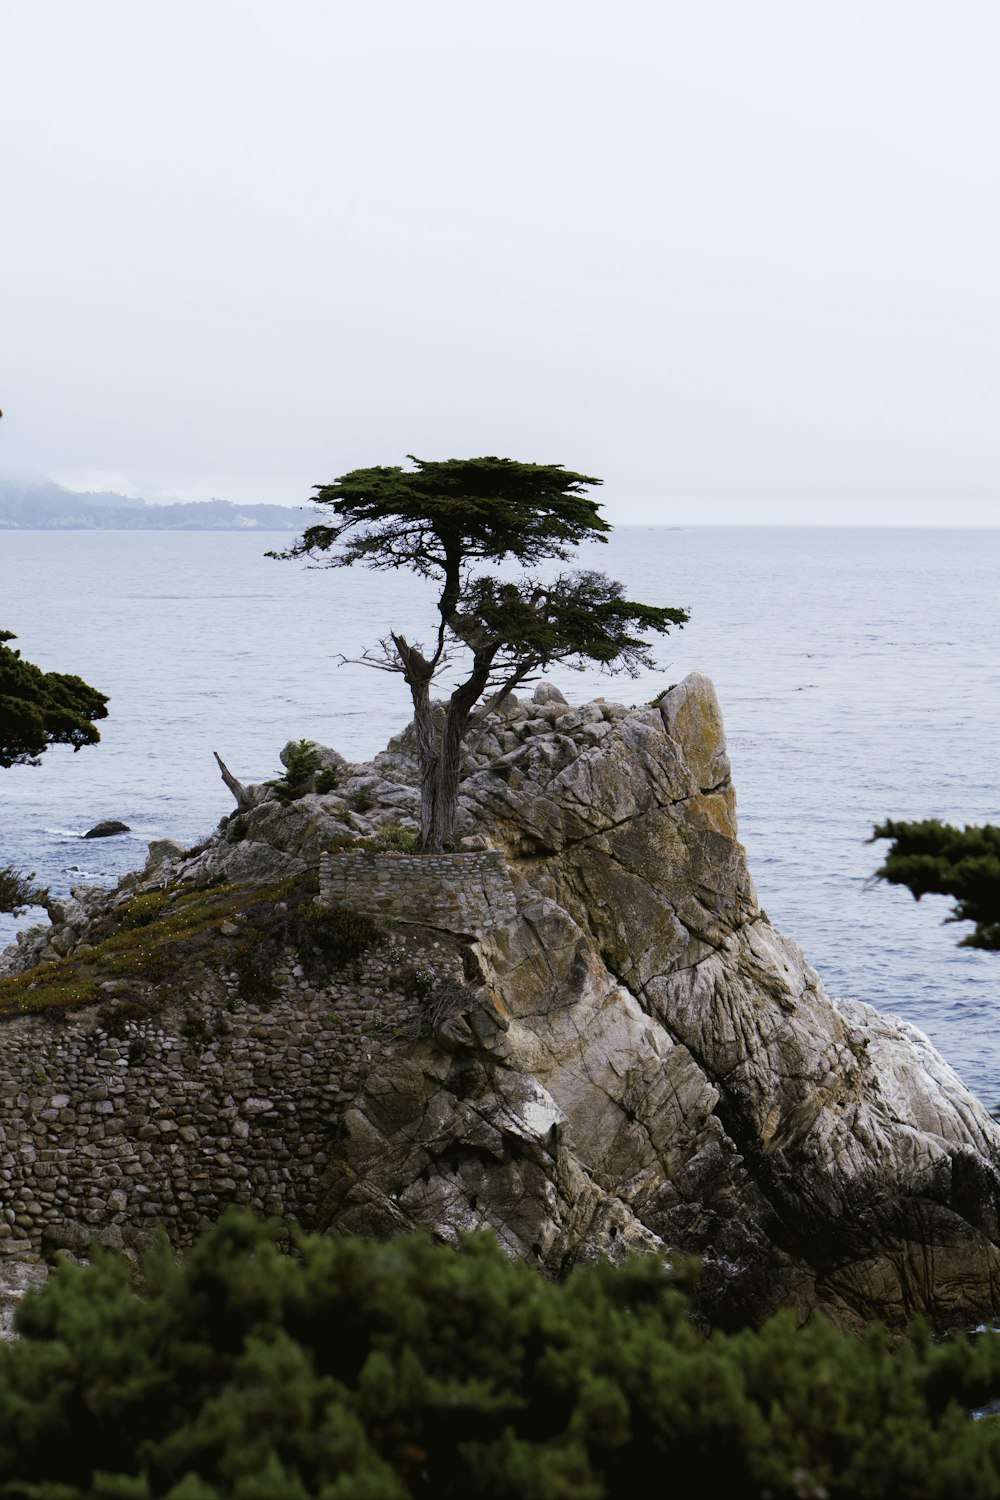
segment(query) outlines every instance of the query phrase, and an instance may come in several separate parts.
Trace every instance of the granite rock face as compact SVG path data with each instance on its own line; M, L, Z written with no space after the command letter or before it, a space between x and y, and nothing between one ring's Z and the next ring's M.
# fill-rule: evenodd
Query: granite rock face
M857 1002L832 1002L796 944L776 932L759 906L737 836L734 797L719 708L710 681L694 674L645 709L596 704L575 708L546 695L531 705L507 705L506 723L478 753L462 797L469 842L502 849L510 859L519 917L471 945L477 981L454 1000L450 1041L409 1050L375 1072L344 1123L341 1164L327 1203L330 1228L384 1232L422 1223L447 1238L458 1229L488 1223L511 1249L556 1272L576 1258L661 1246L702 1256L701 1298L715 1317L740 1317L790 1299L803 1310L819 1303L845 1321L877 1315L899 1323L921 1310L946 1323L979 1316L1000 1299L1000 1134L992 1119L918 1031Z
M819 1304L845 1323L876 1316L898 1324L923 1311L943 1326L975 1321L1000 1311L1000 1130L919 1031L856 1001L831 1001L796 944L775 931L760 908L737 835L734 795L720 712L710 681L695 674L638 709L600 701L575 707L543 683L531 701L508 700L470 736L460 805L464 850L501 850L509 865L516 914L489 930L450 939L424 997L421 1024L392 1041L391 1025L350 1097L331 1109L308 1227L384 1235L422 1225L447 1241L463 1230L488 1225L511 1252L557 1275L577 1260L637 1251L698 1254L703 1266L698 1295L706 1314L735 1322L789 1301L803 1313ZM14 969L87 941L87 922L103 908L166 884L256 881L316 868L322 849L414 824L418 794L411 736L405 732L368 766L338 765L336 790L285 805L266 796L195 852L155 845L145 872L113 892L78 891L5 962ZM402 930L417 931L403 904L395 916Z

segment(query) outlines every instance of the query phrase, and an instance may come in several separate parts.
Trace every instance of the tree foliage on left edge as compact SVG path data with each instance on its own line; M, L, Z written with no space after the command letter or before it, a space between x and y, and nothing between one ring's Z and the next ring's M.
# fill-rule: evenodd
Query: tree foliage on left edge
M69 745L75 750L98 743L100 735L93 721L107 717L107 697L74 675L45 671L24 659L18 651L5 644L16 638L11 632L0 630L0 768L37 763L41 755L53 744Z
M0 913L17 916L30 906L43 904L49 895L49 890L33 885L34 875L28 875L10 866L0 866Z
M644 1500L655 1495L797 1498L1000 1496L1000 1423L972 1421L967 1410L1000 1390L1000 1342L993 1336L938 1345L921 1329L899 1344L874 1327L863 1340L817 1319L801 1330L787 1312L754 1329L707 1336L691 1325L683 1294L659 1258L577 1267L561 1286L544 1280L524 1262L507 1260L490 1234L463 1236L457 1252L417 1236L385 1243L296 1235L294 1256L280 1253L277 1226L257 1224L246 1211L230 1211L179 1265L164 1243L146 1259L144 1292L135 1292L124 1262L98 1251L89 1266L63 1265L43 1291L25 1298L18 1316L21 1342L0 1348L0 1495L19 1500L221 1500L525 1500Z
M928 893L952 896L956 901L948 922L973 922L974 930L961 940L960 946L1000 951L1000 827L987 825L959 828L934 820L908 822L888 820L874 829L873 840L888 839L892 842L883 864L876 872L876 877L909 889L917 900Z
M7 769L17 765L37 765L41 755L53 744L70 744L74 751L99 741L100 735L93 721L107 716L107 698L76 676L43 670L22 658L20 652L6 644L16 638L10 631L0 630L0 768ZM9 866L0 866L0 913L18 914L28 906L43 903L48 893L32 885L32 878Z

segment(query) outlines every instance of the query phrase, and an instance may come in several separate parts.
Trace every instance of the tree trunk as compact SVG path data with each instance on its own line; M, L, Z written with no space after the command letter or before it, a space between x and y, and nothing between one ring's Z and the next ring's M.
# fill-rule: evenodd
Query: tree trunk
M435 664L425 658L418 648L409 644L403 636L393 633L392 637L405 679L410 690L414 714L414 725L421 779L421 846L423 850L442 849L443 844L431 841L439 838L435 788L441 748L436 735L430 693Z
M435 752L422 777L421 820L421 847L428 852L445 852L455 848L458 793L460 782L461 749L464 723L459 723L450 704Z
M427 852L442 852L454 849L456 838L457 804L460 779L462 744L474 705L482 695L489 681L491 655L477 652L470 677L451 694L440 730L436 730L429 691L439 658L426 659L417 646L410 646L404 637L393 632L392 637L405 679L410 689L414 712L414 724L421 775L421 848Z
M252 807L256 800L247 787L235 778L217 752L213 751L224 782L236 800L238 813L242 813Z
M422 762L421 845L428 852L444 852L455 849L458 794L461 776L461 754L473 707L481 696L489 679L489 659L477 659L471 676L454 691L449 702L437 741L427 762Z

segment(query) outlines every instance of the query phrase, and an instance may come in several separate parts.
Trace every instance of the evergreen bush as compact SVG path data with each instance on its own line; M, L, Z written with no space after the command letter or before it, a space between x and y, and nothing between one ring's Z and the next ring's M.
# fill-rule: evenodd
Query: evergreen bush
M21 1342L0 1348L0 1495L26 1500L82 1500L83 1496L212 1500L218 1497L347 1500L621 1500L645 1497L992 1497L1000 1495L1000 1425L971 1419L968 1407L1000 1389L1000 1348L994 1335L937 1345L923 1328L896 1345L877 1327L860 1340L817 1318L801 1330L786 1312L756 1330L706 1336L691 1324L677 1278L656 1259L578 1267L559 1286L505 1256L487 1233L463 1237L458 1252L417 1236L381 1244L296 1234L290 1255L281 1250L282 1228L231 1210L179 1264L164 1242L146 1258L141 1293L121 1260L97 1250L90 1266L63 1265L42 1292L26 1297L17 1316Z
M280 800L287 803L298 799L313 791L321 760L320 753L313 743L305 739L301 739L288 747L285 773L282 778L266 783L274 788Z

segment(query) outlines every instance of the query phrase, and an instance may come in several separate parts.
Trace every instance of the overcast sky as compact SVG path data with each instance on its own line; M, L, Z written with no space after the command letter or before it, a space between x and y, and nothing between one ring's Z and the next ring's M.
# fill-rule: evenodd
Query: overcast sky
M1000 183L1000 9L995 0L512 0L488 6L465 0L149 0L2 0L0 38L1 470L147 496L303 502L313 485L359 465L488 453L564 465L603 477L606 513L613 522L1000 522Z

